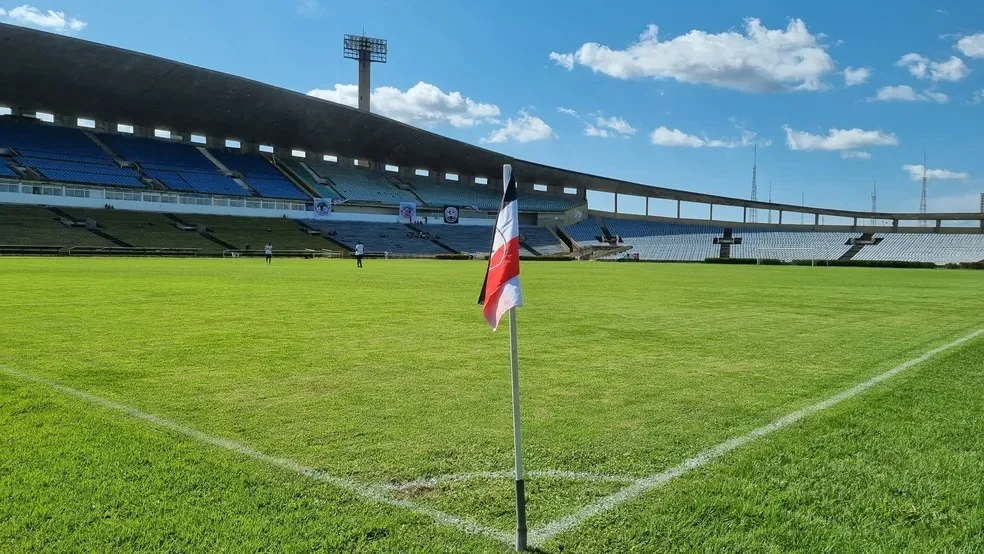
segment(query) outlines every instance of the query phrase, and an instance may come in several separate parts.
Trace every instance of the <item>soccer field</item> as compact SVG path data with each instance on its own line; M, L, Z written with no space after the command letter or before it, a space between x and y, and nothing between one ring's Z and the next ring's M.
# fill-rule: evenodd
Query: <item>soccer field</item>
M477 262L369 260L361 271L350 260L262 260L0 259L0 552L505 552L513 532L512 434L508 333L489 331L475 302L486 266ZM984 341L984 271L541 262L522 265L525 306L519 310L521 386L531 541L542 552L984 552Z

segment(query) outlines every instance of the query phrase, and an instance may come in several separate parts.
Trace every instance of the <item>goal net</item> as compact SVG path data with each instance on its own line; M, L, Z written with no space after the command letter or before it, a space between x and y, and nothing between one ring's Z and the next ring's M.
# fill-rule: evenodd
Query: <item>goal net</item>
M758 248L755 252L755 256L757 265L761 265L769 263L792 264L793 262L808 263L812 266L823 265L828 265L828 260L818 253L816 249L812 248Z

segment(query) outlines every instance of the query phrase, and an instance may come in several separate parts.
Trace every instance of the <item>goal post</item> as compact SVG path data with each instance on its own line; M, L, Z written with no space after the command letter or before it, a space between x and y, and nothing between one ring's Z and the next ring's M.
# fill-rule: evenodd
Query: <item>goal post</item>
M828 265L828 259L818 253L815 248L793 248L771 247L764 247L755 250L756 265L768 264L770 260L782 264L804 263L808 262L811 266L824 265Z

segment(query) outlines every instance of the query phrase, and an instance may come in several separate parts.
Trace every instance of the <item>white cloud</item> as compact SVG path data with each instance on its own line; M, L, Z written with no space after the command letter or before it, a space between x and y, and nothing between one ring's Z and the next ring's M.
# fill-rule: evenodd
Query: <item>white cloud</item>
M676 128L672 129L662 126L652 131L650 137L652 144L660 146L673 147L705 148L729 148L746 147L755 144L756 133L743 130L741 138L708 139L710 138L688 134ZM771 144L771 141L764 141L763 145Z
M967 180L971 177L965 172L957 172L946 169L934 169L930 168L925 170L925 173L928 180ZM916 181L921 181L924 172L924 166L921 164L906 164L901 168L908 172L911 180Z
M955 47L962 52L966 56L973 58L984 58L984 33L979 33L977 34L965 36L959 39Z
M876 96L868 99L870 101L901 101L905 102L922 101L934 101L938 103L944 104L949 101L949 97L943 93L928 90L923 93L918 93L911 87L907 85L899 86L888 86L877 89Z
M297 0L296 9L299 14L306 17L314 17L319 15L321 11L321 8L319 0Z
M518 119L509 118L503 127L492 132L481 142L496 143L502 143L512 141L522 143L554 139L556 135L550 126L538 117L532 116L524 111L520 111Z
M864 151L852 151L849 150L841 152L841 157L845 159L863 159L867 160L872 158L872 154L868 152Z
M625 138L629 138L638 131L622 118L613 116L606 118L599 112L593 113L583 117L575 110L563 107L558 107L557 112L574 117L585 124L584 135L593 137L610 138L618 136ZM591 119L586 121L586 117Z
M847 67L843 73L845 81L845 85L849 87L866 83L871 75L871 69L867 67L855 68Z
M622 118L613 116L606 118L598 116L595 122L596 126L603 129L609 129L620 135L627 137L635 134L638 131Z
M585 43L573 54L550 53L550 59L569 69L576 63L612 77L623 79L646 77L657 79L672 79L687 83L700 83L743 91L814 90L825 88L821 78L835 69L835 63L817 37L811 34L802 20L793 18L784 30L771 30L763 26L759 19L751 18L745 20L745 32L729 31L716 34L696 30L660 43L657 25L649 25L636 42L625 49L618 50L595 43Z
M848 129L830 129L827 135L814 135L804 131L797 131L785 124L783 128L786 134L786 145L791 150L811 151L815 150L830 151L856 150L867 147L878 146L897 146L899 141L896 135L876 130L863 130L858 128Z
M923 56L915 53L909 53L896 62L895 66L906 68L910 74L919 79L930 78L934 81L942 81L957 82L962 80L969 74L969 70L962 60L954 55L946 61L934 62Z
M464 96L459 92L446 93L434 85L423 82L419 82L405 92L393 87L378 87L372 92L370 101L373 112L407 123L424 127L432 127L446 123L459 128L471 127L484 123L495 123L500 111L497 105L477 102ZM358 85L336 84L333 89L316 89L309 91L308 95L355 107L358 103Z
M558 65L568 70L572 70L574 66L574 54L563 54L555 52L551 52L548 57L552 60Z
M973 92L973 96L972 103L975 104L980 104L984 103L984 89Z
M79 32L87 28L87 23L79 19L67 17L64 12L51 10L41 10L26 4L7 11L0 9L0 19L12 24L24 26L29 26L63 34L70 34Z

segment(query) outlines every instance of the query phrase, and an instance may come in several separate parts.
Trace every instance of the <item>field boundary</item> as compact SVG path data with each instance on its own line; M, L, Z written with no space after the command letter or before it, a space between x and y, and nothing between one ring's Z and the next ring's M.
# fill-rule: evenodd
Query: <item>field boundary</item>
M529 543L536 548L560 534L573 529L589 519L605 513L641 495L703 466L748 443L783 429L809 416L857 396L878 384L945 351L970 341L984 333L983 328L900 364L883 373L821 401L781 417L768 424L704 450L693 457L667 470L641 479L619 491L598 500L569 515L530 531Z
M392 483L384 485L369 485L325 473L290 459L272 456L238 442L210 435L162 417L28 373L0 364L0 374L39 384L64 394L129 416L199 441L333 486L371 501L400 508L431 519L439 524L456 528L469 534L484 536L511 547L514 539L511 533L406 500L392 497L390 493L416 485L433 485L444 482L483 477L496 478L512 476L510 472L482 472L448 475L405 483ZM751 442L797 423L807 417L862 394L871 388L943 352L970 341L984 333L982 328L902 363L874 377L823 400L795 411L742 435L729 439L703 451L675 466L656 474L640 478L572 472L560 470L530 471L531 476L625 482L630 483L618 491L589 504L572 513L530 531L529 545L539 547L561 534L574 529L588 521L694 470L698 469Z

